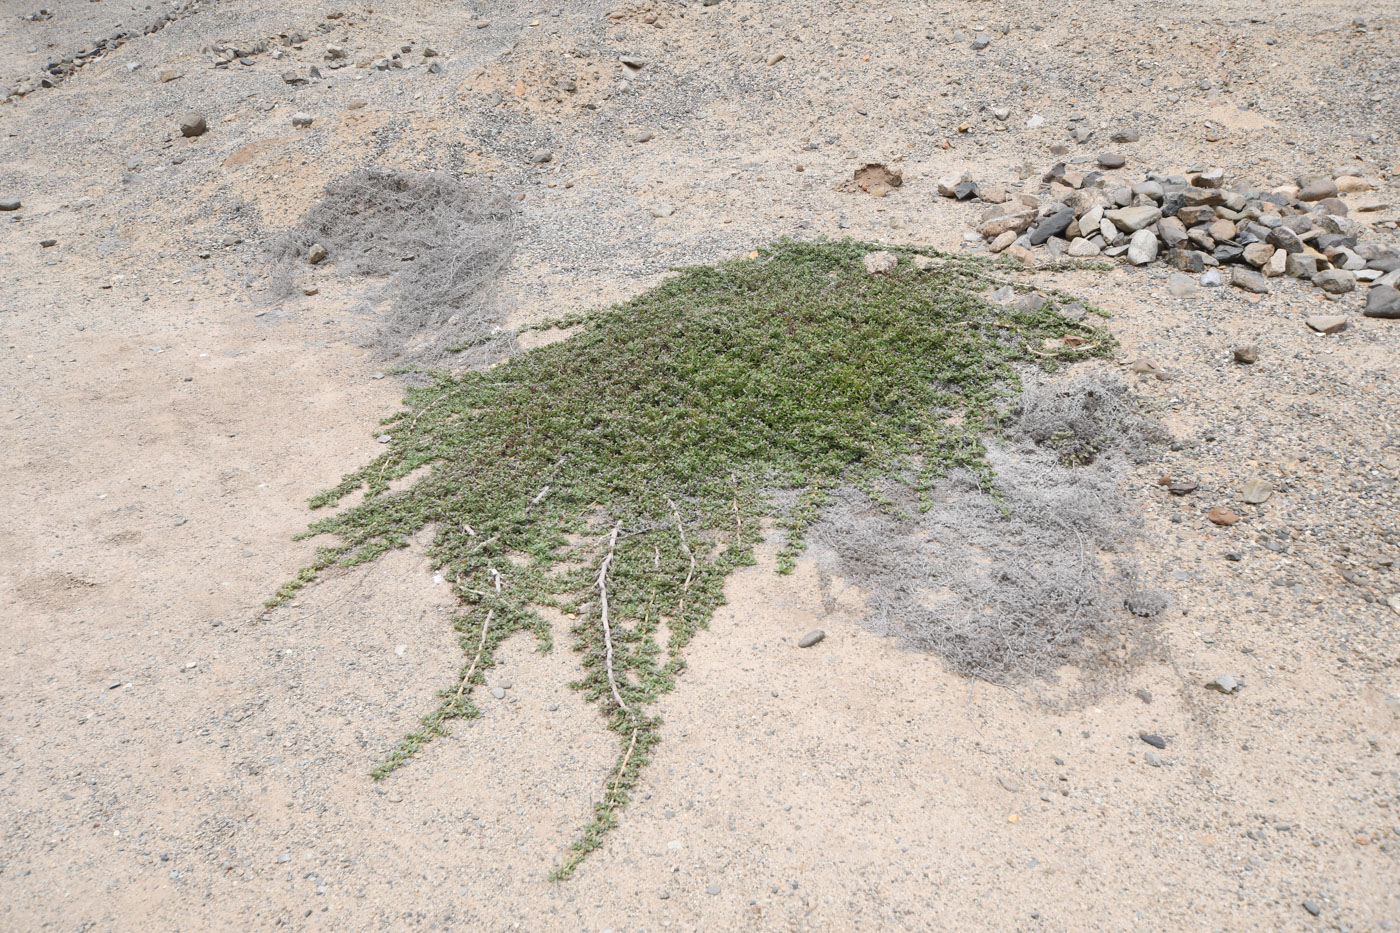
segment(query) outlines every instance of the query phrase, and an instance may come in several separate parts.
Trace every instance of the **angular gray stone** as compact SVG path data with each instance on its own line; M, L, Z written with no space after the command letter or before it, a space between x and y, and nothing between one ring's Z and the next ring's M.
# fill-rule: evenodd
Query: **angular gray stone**
M1170 275L1168 282L1169 291L1173 297L1184 299L1190 299L1198 297L1200 292L1200 286L1195 277L1181 272L1175 272Z
M1213 189L1220 188L1223 183L1224 177L1224 173L1223 169L1217 167L1213 167L1197 174L1192 183L1195 187Z
M1267 294L1270 290L1269 284L1263 275L1257 272L1242 268L1234 268L1231 275L1231 284L1236 287L1248 292L1259 294Z
M1125 163L1125 158L1122 154L1115 152L1101 152L1097 158L1097 164L1102 168L1111 170L1121 168Z
M1382 286L1370 289L1363 313L1366 317L1385 319L1400 319L1400 291L1393 287Z
M1106 211L1105 215L1117 228L1127 233L1134 233L1159 221L1162 217L1161 210L1155 206L1141 205Z
M1312 277L1312 282L1325 291L1332 294L1345 294L1354 290L1356 286L1356 281L1353 273L1345 270L1332 269L1319 272Z
M1134 265L1145 265L1156 259L1158 252L1158 242L1155 233L1149 229L1139 229L1131 238L1127 255L1130 262Z
M1057 236L1064 232L1075 219L1074 211L1068 207L1061 207L1060 209L1036 222L1031 228L1029 234L1031 246L1038 246L1043 244L1053 236Z
M202 114L195 112L190 112L185 114L180 118L178 123L181 134L186 137L197 137L207 132L207 123L205 118Z
M1187 240L1187 232L1184 224L1178 217L1163 217L1157 225L1158 234L1165 245L1169 248L1174 248L1178 247Z
M1294 254L1303 252L1304 247L1297 234L1288 227L1280 225L1272 230L1266 240L1269 244Z
M1298 196L1298 200L1306 202L1312 202L1334 197L1338 195L1338 187L1332 179L1324 176L1315 176L1308 178L1302 179Z
M1287 275L1291 277L1312 279L1310 278L1318 272L1317 258L1311 255L1289 252L1285 250L1287 257L1285 269Z

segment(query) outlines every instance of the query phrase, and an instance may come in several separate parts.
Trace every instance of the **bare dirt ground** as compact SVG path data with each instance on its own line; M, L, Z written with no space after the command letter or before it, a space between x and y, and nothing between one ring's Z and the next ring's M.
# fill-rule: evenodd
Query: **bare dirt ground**
M1375 196L1400 204L1400 15L1384 4L1282 3L688 3L436 6L403 0L345 7L202 1L154 34L135 37L71 77L0 106L0 194L24 205L0 217L0 610L5 642L0 704L0 926L7 930L400 929L479 930L1394 929L1400 921L1400 540L1400 322L1361 318L1356 294L1337 301L1287 282L1256 302L1229 288L1192 303L1168 296L1165 271L1071 272L1048 277L1111 310L1122 363L1148 356L1165 370L1136 384L1181 442L1131 480L1150 532L1142 559L1172 593L1159 660L1118 671L1089 701L1058 708L1034 694L965 681L861 628L862 597L824 583L810 559L790 578L772 574L773 548L729 583L729 603L694 644L680 688L663 700L664 740L620 826L570 882L545 880L587 813L616 749L594 710L569 688L574 658L513 641L490 681L510 689L388 781L372 785L366 771L424 712L459 662L446 594L418 547L326 582L265 619L260 602L308 559L305 500L375 454L375 422L398 406L402 386L364 344L357 283L317 269L318 295L267 302L265 246L308 208L325 182L364 164L487 175L520 199L519 247L504 286L516 324L629 297L679 263L734 257L778 236L850 236L957 248L977 209L936 197L935 178L966 167L987 181L1017 183L1016 167L1107 149L1108 126L1138 127L1125 173L1215 165L1261 184L1354 162L1384 182ZM0 24L0 91L118 31L142 28L165 8L50 0L52 18L7 1ZM882 200L836 188L868 159L901 164L906 185ZM265 40L268 50L218 69L201 48ZM1319 309L1348 314L1348 330L1323 338L1301 322ZM1160 474L1199 476L1199 492L1174 499L1156 484ZM1239 502L1242 481L1257 474L1277 490L1259 507ZM207 115L208 133L182 139L176 119L191 108ZM1210 525L1204 511L1223 503L1244 516L1233 528ZM1378 236L1396 240L1394 209L1370 214ZM1245 681L1232 697L1203 689L1220 673ZM1260 345L1257 365L1230 362L1238 341ZM295 87L280 76L315 65L326 77ZM795 639L818 626L827 640L799 652ZM328 46L344 47L349 67L329 70ZM396 51L406 68L368 67Z

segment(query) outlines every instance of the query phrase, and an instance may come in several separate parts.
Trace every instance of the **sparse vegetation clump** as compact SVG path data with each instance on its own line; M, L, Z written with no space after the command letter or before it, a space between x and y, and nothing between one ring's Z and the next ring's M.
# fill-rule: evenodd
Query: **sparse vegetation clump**
M881 491L894 481L925 507L936 480L954 470L988 492L996 483L983 438L1007 418L1008 399L1020 394L1016 364L1049 365L1082 354L1061 337L1102 355L1111 342L1103 332L1059 314L1060 297L1031 312L990 304L981 297L993 268L983 261L904 249L889 274L868 275L861 259L874 247L859 243L782 241L748 259L683 270L630 302L587 316L568 339L517 355L500 365L409 390L406 409L385 421L386 451L311 503L329 509L360 488L364 499L313 524L304 535L334 539L274 601L284 600L327 568L369 562L431 524L436 530L429 554L463 605L454 621L464 653L462 665L421 724L373 769L378 780L406 762L456 718L476 716L472 695L503 641L522 630L534 633L544 651L554 644L543 606L576 616L569 645L581 654L583 675L575 686L597 704L620 744L590 822L553 875L567 878L615 823L660 736L651 702L674 686L689 642L723 601L723 582L734 568L750 563L762 520L773 517L787 533L779 568L789 570L834 490L854 487L895 508ZM427 470L400 492L389 484L425 466ZM776 505L779 490L798 492L790 509Z
M437 365L454 345L482 346L501 335L497 326L505 313L495 286L514 249L515 219L508 201L481 181L466 182L444 173L419 173L363 168L327 184L322 197L274 247L274 295L288 295L306 260L317 247L325 250L324 257L340 274L381 279L386 287L367 295L369 305L384 305L370 343L383 352L413 365Z

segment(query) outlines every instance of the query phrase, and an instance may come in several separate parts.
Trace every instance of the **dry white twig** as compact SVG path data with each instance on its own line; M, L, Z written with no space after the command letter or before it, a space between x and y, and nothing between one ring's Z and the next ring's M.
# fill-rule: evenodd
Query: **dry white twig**
M621 523L615 525L611 534L608 552L601 564L596 582L600 593L600 603L601 621L605 643L605 672L615 701L621 709L631 715L631 710L622 699L619 692L613 668L613 649L609 616L609 608L606 585L607 572L615 555L615 549Z
M489 610L483 626L476 655L467 673L462 679L457 692L457 698L460 699L466 687L470 682L481 659L487 635L492 618L494 610Z

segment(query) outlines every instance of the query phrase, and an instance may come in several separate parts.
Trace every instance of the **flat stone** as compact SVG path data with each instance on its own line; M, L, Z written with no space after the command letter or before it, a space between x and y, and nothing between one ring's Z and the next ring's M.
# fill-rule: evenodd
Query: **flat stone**
M1230 675L1226 674L1218 677L1207 683L1205 687L1228 695L1236 692L1244 685Z
M1262 478L1254 477L1244 483L1241 493L1241 499L1248 504L1262 504L1272 496L1273 488L1271 484Z
M1144 762L1151 767L1159 768L1163 766L1163 759L1155 752L1149 751L1144 753Z
M1101 152L1097 158L1097 164L1102 168L1111 170L1121 168L1125 163L1125 158L1122 154L1115 152Z
M1305 899L1301 904L1308 913L1315 917L1321 914L1321 907L1314 899Z
M1331 179L1323 176L1316 176L1304 180L1299 189L1297 196L1298 200L1306 202L1313 202L1337 196L1339 192L1337 184Z
M1110 139L1116 143L1128 143L1140 141L1140 133L1137 129L1128 127L1118 127L1110 130Z
M1325 334L1332 334L1347 329L1347 318L1342 315L1313 315L1305 319L1308 327L1317 332Z
M1134 233L1159 221L1162 216L1161 210L1157 207L1149 205L1141 205L1106 211L1105 216L1119 229L1127 233Z
M544 164L552 161L553 157L552 151L545 149L538 149L531 154L530 161L534 164Z
M1209 510L1206 516L1208 520L1214 524L1228 527L1238 522L1241 518L1228 507L1220 506L1216 506Z
M491 688L491 692L492 696L497 699L504 699L506 695L506 692L504 688L498 686Z
M825 638L825 632L821 630L813 630L804 635L798 642L798 648L808 648L814 646L820 642Z
M997 208L991 216L985 216L977 229L982 236L993 241L1007 231L1017 234L1025 232L1036 219L1037 212L1034 208L1025 207L1008 211Z
M1231 284L1235 287L1251 293L1266 294L1271 290L1266 278L1257 272L1241 268L1234 268L1231 274Z
M1200 286L1195 277L1181 272L1174 272L1169 276L1168 283L1169 292L1174 297L1182 299L1190 299L1198 297L1200 292Z
M1224 283L1219 270L1214 268L1208 269L1201 273L1198 280L1200 285L1204 287L1222 287Z
M20 198L16 197L5 197L0 199L0 211L9 212L21 210L22 204Z
M1400 291L1393 287L1382 286L1370 289L1363 313L1366 317L1385 319L1400 319Z
M1139 732L1139 738L1146 743L1157 749L1165 749L1167 743L1165 739L1156 734L1144 732Z
M313 115L303 112L293 113L291 118L291 122L294 127L310 127L314 121Z
M1258 361L1258 347L1252 344L1246 344L1234 347L1232 353L1235 362L1243 364L1252 364Z

